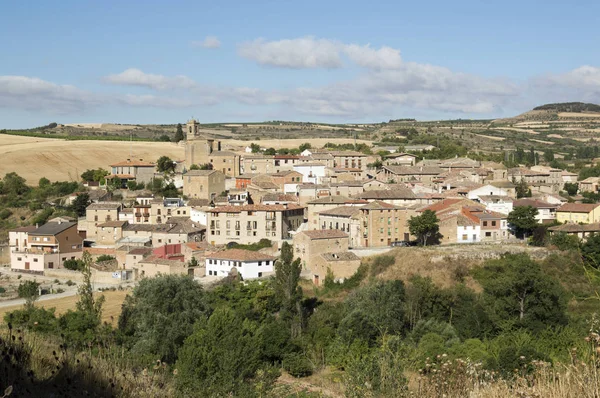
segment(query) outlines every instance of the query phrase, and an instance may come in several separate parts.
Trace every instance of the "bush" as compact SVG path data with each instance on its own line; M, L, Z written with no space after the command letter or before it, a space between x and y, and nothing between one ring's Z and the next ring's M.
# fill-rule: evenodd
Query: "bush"
M311 375L313 371L313 367L310 361L303 355L299 353L293 353L285 356L283 362L283 368L291 375L295 377L306 377Z
M56 293L61 294L59 293L64 293L65 291L64 289L60 288L59 287L56 291Z
M68 259L70 260L65 260L63 263L64 268L71 270L78 271L82 270L83 268L83 263L81 260L73 259Z
M77 283L72 282L74 281L68 280L66 283L67 286L73 286Z
M96 262L98 263L106 261L111 261L117 259L113 256L104 254L97 257Z
M0 211L0 220L4 220L11 216L14 213L8 209L3 209L1 210Z
M570 250L575 250L579 249L580 244L580 240L576 235L572 235L562 232L561 233L553 234L549 241L551 245L556 246L559 250L563 251Z
M48 309L37 307L29 307L29 308L17 310L5 314L4 319L6 323L11 323L14 327L21 328L25 328L29 330L45 333L55 332L56 328L56 321L55 310L54 308Z
M383 255L375 257L371 266L371 276L375 276L385 271L386 269L395 264L395 257L388 255Z
M6 292L6 289L2 287L0 287L0 294L2 294Z

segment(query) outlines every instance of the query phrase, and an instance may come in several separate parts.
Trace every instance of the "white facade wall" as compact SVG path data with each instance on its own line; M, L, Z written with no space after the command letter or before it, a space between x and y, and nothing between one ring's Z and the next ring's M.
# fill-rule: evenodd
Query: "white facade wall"
M548 209L538 208L538 213L535 218L537 219L539 224L543 223L543 220L555 220L556 218L556 209Z
M481 241L481 230L480 226L457 226L457 243L475 243Z
M488 184L476 189L469 191L467 197L472 200L477 199L481 195L485 195L506 196L509 194L505 189L496 187L492 185Z
M508 201L510 202L498 203L485 203L486 209L487 210L496 212L508 215L513 209L513 202Z
M208 258L205 260L206 276L214 276L225 277L228 275L232 268L236 268L238 272L242 277L244 279L258 278L274 271L274 260L252 261L240 261L213 259Z
M325 176L325 165L310 165L298 164L294 166L294 170L302 174L302 183L311 183L318 184L322 183L323 179Z
M201 209L191 208L190 211L190 218L192 221L206 226L207 224L207 212Z
M82 252L63 253L43 253L21 252L11 252L11 269L16 270L27 270L31 271L42 272L46 269L56 269L63 268L63 262L70 259L80 259L82 255Z

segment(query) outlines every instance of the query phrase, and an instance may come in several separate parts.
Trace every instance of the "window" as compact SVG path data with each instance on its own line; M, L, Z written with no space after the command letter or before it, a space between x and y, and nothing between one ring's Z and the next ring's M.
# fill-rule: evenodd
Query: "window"
M488 225L487 221L483 221L483 226L487 226Z
M48 237L44 237L43 240L45 242L49 242L50 239ZM68 236L67 239L68 241Z
M258 275L258 277L262 277L263 273L261 272L259 272Z
M54 265L54 264L53 262L49 262L48 264L48 268L53 269Z
M22 261L22 258L21 257L17 257L17 261Z
M486 232L485 235L487 237L491 237L491 232Z
M270 261L265 261L265 265L268 266L270 265Z
M492 226L496 226L496 221L492 221L491 224Z
M33 261L34 262L38 262L38 258L34 258Z
M468 240L468 236L467 234L463 234L462 236L462 240L464 241Z
M258 266L262 266L262 261L259 261L258 264Z

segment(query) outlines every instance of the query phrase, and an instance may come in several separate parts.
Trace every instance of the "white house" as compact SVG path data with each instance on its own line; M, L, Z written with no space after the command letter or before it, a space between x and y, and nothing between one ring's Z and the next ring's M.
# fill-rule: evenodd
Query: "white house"
M231 249L210 254L206 256L205 264L207 276L215 276L226 277L234 267L244 280L245 279L259 278L271 274L274 270L275 257L252 251L240 249Z
M514 202L514 207L522 206L530 206L535 208L538 210L538 214L536 216L536 220L541 224L548 223L552 223L556 218L556 212L560 205L556 204L552 204L541 200L529 198L522 198Z
M198 223L202 225L207 225L207 215L206 208L198 207L192 207L190 210L190 218L193 222Z
M322 163L312 163L303 163L297 164L293 166L294 170L302 174L303 177L302 182L305 183L311 183L318 184L322 183L323 179L326 175L325 171L326 165Z
M481 241L481 227L478 225L457 225L457 243L475 243Z
M485 195L480 195L477 200L486 207L486 211L487 210L504 214L508 215L513 209L513 204L514 200L507 196Z
M308 149L304 149L306 150L302 151L300 155L304 157L307 157L312 155L312 152Z
M481 187L469 191L467 195L468 199L474 200L478 199L480 195L495 196L508 196L508 192L504 189L495 186L490 184L488 184Z

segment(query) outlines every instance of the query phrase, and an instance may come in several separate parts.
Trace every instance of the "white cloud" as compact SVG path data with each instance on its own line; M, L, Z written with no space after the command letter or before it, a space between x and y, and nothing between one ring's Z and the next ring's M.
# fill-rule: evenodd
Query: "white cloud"
M384 46L377 50L369 46L371 45L362 46L354 44L350 44L342 46L342 50L348 57L348 58L358 65L365 68L372 69L395 69L399 68L403 65L401 56L399 50L390 47Z
M204 40L198 41L192 41L191 44L193 47L197 47L209 49L213 49L220 48L221 44L220 40L215 36L207 36Z
M307 68L338 68L343 66L342 61L340 57L339 44L330 40L322 39L316 39L312 37L303 37L305 38L287 39L276 41L267 41L263 39L257 39L253 41L243 43L238 46L238 54L242 57L252 60L262 65L296 69Z
M105 77L104 81L115 85L136 86L149 88L157 90L163 90L186 89L194 88L196 84L192 79L184 75L180 75L169 77L162 75L144 73L143 71L135 68L130 68L118 74L110 75Z
M65 113L82 110L90 105L97 104L100 100L96 98L90 93L79 89L70 85L61 85L46 81L35 77L17 76L0 76L0 107L16 109L21 109L33 111L43 110L58 113Z

